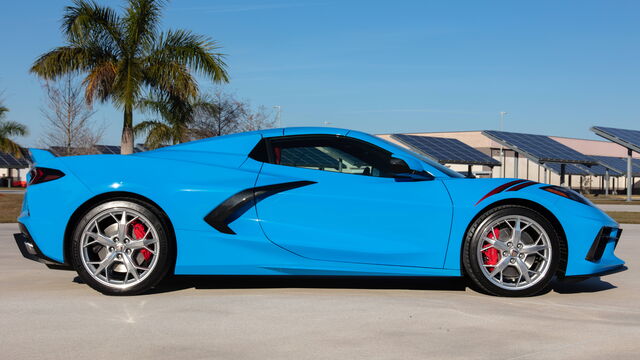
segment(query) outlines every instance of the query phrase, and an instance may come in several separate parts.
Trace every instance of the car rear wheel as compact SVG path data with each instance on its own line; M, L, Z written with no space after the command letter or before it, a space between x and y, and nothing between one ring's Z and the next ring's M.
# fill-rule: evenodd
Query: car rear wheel
M550 221L534 210L522 206L508 205L492 209L477 219L470 228L465 239L463 254L463 265L470 280L481 290L490 294L501 296L531 296L539 293L548 288L558 268L560 253L560 239Z
M166 230L158 215L146 204L125 200L116 200L103 203L88 211L77 224L71 245L73 264L80 277L94 289L108 295L134 295L147 291L157 284L166 274L169 267L170 249Z

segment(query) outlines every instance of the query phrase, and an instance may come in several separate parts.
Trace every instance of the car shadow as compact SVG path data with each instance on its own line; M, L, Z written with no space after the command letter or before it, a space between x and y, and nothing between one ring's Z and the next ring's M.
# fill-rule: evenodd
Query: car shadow
M601 279L601 277L593 277L581 280L555 281L552 285L552 291L562 294L591 293L603 291L618 288L614 285Z
M465 279L461 278L433 277L388 277L374 276L368 277L334 276L171 276L153 289L147 294L171 292L192 288L199 289L267 289L290 288L313 289L354 289L425 290L465 291L467 285Z
M422 290L445 291L464 291L468 288L476 292L485 293L471 284L464 278L448 277L407 277L361 276L222 276L210 275L204 276L182 275L174 275L168 277L153 289L145 293L149 295L174 292L193 288L198 290L229 289L268 289L289 288L312 289L359 289L382 290ZM550 288L535 296L539 296L552 292L563 294L592 293L618 288L616 286L597 277L583 279L555 280ZM77 276L73 280L73 282L83 284L82 280Z

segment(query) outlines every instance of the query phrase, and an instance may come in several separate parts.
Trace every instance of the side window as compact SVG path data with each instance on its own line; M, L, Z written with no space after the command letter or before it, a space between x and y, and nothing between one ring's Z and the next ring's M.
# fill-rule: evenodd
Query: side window
M391 153L368 143L355 139L337 136L297 136L288 138L272 139L270 149L270 162L274 164L318 170L358 175L385 177L390 177L389 165Z

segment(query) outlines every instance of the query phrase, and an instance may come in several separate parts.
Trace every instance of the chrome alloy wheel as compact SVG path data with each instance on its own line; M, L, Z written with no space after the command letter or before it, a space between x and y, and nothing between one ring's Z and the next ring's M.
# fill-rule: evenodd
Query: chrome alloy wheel
M550 268L552 252L551 242L548 235L541 225L526 216L515 215L498 218L485 225L477 234L482 237L477 243L478 261L483 274L486 278L498 287L509 290L516 290L525 289L534 285L544 278Z
M94 279L107 286L118 288L128 288L139 283L149 275L157 264L160 247L158 241L158 233L149 220L143 215L134 210L121 208L111 208L100 213L93 217L84 228L81 236L80 247L81 260L84 267Z

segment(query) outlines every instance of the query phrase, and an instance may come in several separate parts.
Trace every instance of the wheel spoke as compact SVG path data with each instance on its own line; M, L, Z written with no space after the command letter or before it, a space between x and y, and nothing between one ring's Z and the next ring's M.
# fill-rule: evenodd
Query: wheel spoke
M501 274L504 269L508 266L509 262L509 257L505 257L497 264L496 264L494 269L489 275L490 277L494 277L495 275L499 273Z
M146 248L150 245L157 243L157 239L152 238L146 239L148 238L144 238L140 240L134 240L130 241L127 247L133 250L144 248Z
M94 271L94 275L96 275L100 274L103 270L108 269L108 268L113 262L116 256L116 252L112 252L107 255L102 261L100 261L99 265Z
M133 261L128 254L123 254L122 259L125 266L127 270L127 273L131 273L137 282L139 279L139 275Z
M521 226L521 218L517 217L515 222L511 239L514 244L518 244L521 240L522 229Z
M527 281L527 285L531 283L531 279L529 274L529 270L527 264L523 261L517 257L516 262L517 266L516 266L522 278L523 276L526 281Z
M547 250L548 247L545 245L531 245L527 246L524 246L520 251L520 252L528 255L537 253L541 251Z
M86 235L93 237L94 241L86 243L84 247L91 245L95 243L99 243L101 245L105 247L111 247L115 246L115 243L108 237L102 234L98 233L87 232Z
M489 243L492 246L497 249L501 251L505 251L508 250L508 247L506 243L502 241L498 240L494 238L485 237L484 240L484 241Z
M118 238L123 242L126 236L127 223L126 216L126 210L123 210L121 219L118 222Z

